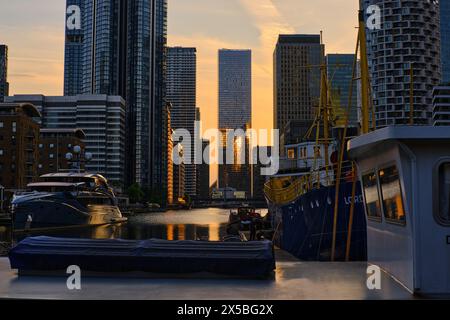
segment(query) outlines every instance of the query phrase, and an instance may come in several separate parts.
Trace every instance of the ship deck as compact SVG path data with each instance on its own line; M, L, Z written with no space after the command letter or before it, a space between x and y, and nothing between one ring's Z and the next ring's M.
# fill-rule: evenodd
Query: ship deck
M171 277L163 275L149 275L144 278L116 277L110 276L82 278L81 290L69 291L66 286L66 277L52 277L34 276L18 277L16 270L11 270L8 258L0 258L0 298L15 299L58 299L93 300L102 299L115 300L122 299L145 300L285 300L341 300L413 299L412 295L386 274L382 273L381 284L381 290L368 290L366 284L367 276L366 272L367 264L363 262L337 263L303 262L299 261L285 252L277 249L277 270L273 280L251 280L182 275Z

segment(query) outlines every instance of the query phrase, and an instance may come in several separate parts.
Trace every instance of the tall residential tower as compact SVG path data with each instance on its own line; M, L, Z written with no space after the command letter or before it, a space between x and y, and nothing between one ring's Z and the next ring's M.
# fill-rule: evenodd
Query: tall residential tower
M126 176L128 185L135 182L154 190L163 190L166 183L165 149L167 145L163 122L165 103L166 52L167 32L167 0L67 0L66 46L65 71L65 93L70 95L83 94L102 94L122 96L126 101L127 134L126 151ZM161 199L166 198L161 193Z
M196 169L194 149L195 140L194 139L195 133L196 109L196 75L197 57L196 48L190 48L175 47L168 48L167 59L167 100L172 104L171 115L171 125L173 130L182 129L188 130L191 136L190 146L185 146L184 150L185 154L190 153L190 164L185 164L185 190L188 195L192 196L196 196Z
M362 0L363 9L367 9L371 5L378 5L382 11L381 28L372 30L367 29L367 44L369 65L374 108L376 117L376 127L405 124L409 123L410 105L410 89L413 84L414 124L430 125L432 110L432 91L434 86L439 84L441 80L441 62L439 1L409 0L394 1L390 0ZM409 78L412 70L413 78Z

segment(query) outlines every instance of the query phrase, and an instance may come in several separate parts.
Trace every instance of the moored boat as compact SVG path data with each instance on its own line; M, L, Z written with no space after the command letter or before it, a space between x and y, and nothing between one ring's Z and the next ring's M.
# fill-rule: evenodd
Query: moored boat
M126 221L118 207L117 200L113 191L109 186L106 178L99 174L81 173L54 173L41 176L41 182L32 183L27 186L27 191L14 194L12 204L12 211L13 223L15 231L59 228L81 226L93 226L124 222Z

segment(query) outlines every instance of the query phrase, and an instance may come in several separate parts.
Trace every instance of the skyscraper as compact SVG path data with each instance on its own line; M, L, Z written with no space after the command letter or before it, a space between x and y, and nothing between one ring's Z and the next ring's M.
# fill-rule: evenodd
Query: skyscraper
M194 149L195 140L194 139L195 134L196 108L196 67L197 61L196 48L190 48L174 47L168 48L167 59L167 100L172 104L171 115L171 125L173 130L182 129L188 130L191 136L191 141L190 146L185 146L184 150L185 154L191 153L190 160L191 164L185 164L185 190L188 195L192 196L196 196L196 169Z
M442 83L450 83L450 0L440 0L440 24L441 46L441 51L442 73Z
M245 128L247 124L251 126L252 110L252 55L251 50L237 50L221 49L219 52L219 129L230 129Z
M317 106L320 95L320 66L324 64L324 54L325 48L321 41L320 35L280 35L276 47L274 54L274 128L283 130L287 123L292 120L313 121L315 114L315 107Z
M85 0L67 0L66 9L67 7L67 15L65 37L65 44L64 89L64 95L69 96L79 94L82 92L82 69L83 45L85 26L83 25L82 8L84 9L84 4Z
M9 83L7 82L8 62L8 47L5 45L0 45L0 102L4 102L4 97L9 95Z
M165 86L166 66L167 18L167 0L136 0L132 1L122 0L67 0L65 92L73 94L102 94L123 96L127 105L126 181L128 185L135 182L154 190L163 190L167 182L165 171L167 168L164 160L167 135L164 131ZM163 194L160 199L165 199Z
M355 126L358 124L358 118L357 82L353 80L353 67L355 56L354 54L328 54L326 57L327 71L327 75L332 87L331 93L336 114L338 118L336 120L337 125L342 125L345 121L345 112L348 108L350 88L353 86L351 105L349 116L349 124ZM355 70L356 75L357 70Z
M439 2L418 0L401 1L381 0L362 0L363 10L370 5L376 5L380 7L382 14L381 29L367 30L367 46L373 101L377 127L392 125L407 124L409 120L410 106L410 86L414 86L413 93L414 123L426 125L430 123L431 118L432 94L433 87L441 82L441 65ZM413 82L410 77L411 68L413 72Z

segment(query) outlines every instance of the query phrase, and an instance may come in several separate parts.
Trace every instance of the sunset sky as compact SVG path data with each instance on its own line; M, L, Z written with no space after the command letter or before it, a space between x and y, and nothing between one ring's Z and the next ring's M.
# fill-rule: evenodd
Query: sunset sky
M217 128L217 50L221 48L253 49L253 123L256 128L272 128L273 82L273 51L279 33L318 33L323 30L327 53L345 53L354 51L356 33L358 1L352 0L169 0L169 45L193 46L198 48L198 105L201 109L205 128ZM10 94L39 93L50 95L63 95L63 80L65 0L0 0L0 42L9 45L9 70Z

